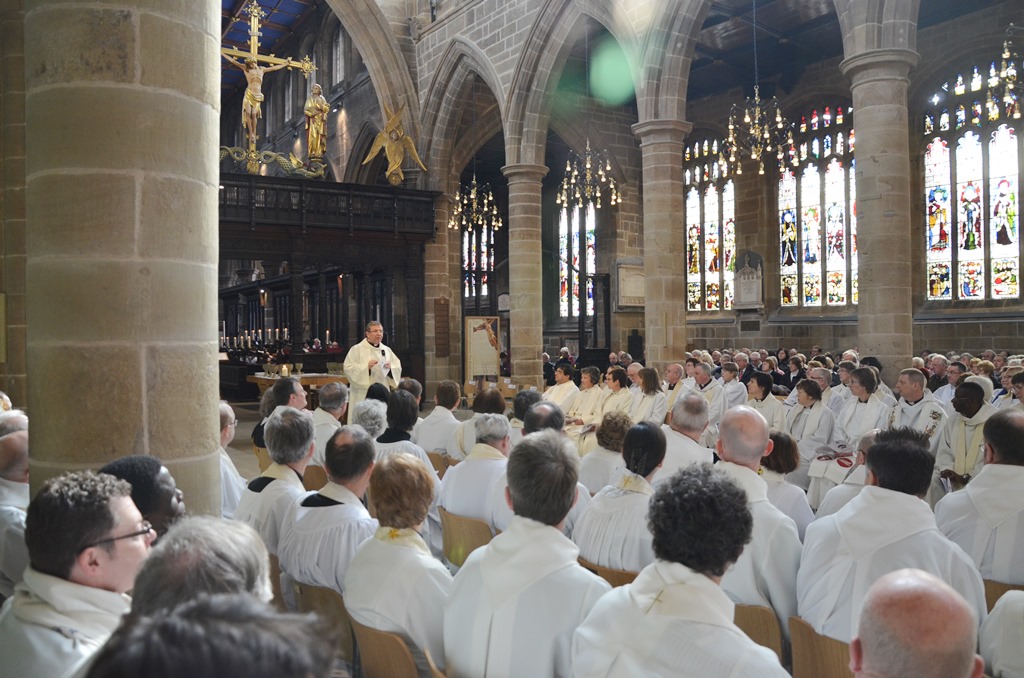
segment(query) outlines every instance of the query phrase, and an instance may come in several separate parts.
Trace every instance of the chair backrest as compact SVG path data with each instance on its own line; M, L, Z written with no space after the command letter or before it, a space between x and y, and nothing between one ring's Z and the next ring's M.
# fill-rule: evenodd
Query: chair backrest
M632 583L639 573L623 570L619 570L605 567L594 564L582 558L578 558L578 561L582 567L593 572L608 582L611 586L616 587Z
M354 660L354 635L351 621L344 604L344 600L340 593L330 588L315 586L294 582L294 588L297 606L300 612L311 612L316 614L333 628L339 641L338 650L338 656L351 664Z
M431 678L446 678L445 674L438 669L428 649L424 649L424 653L428 666L430 670Z
M789 621L792 644L792 678L851 678L853 674L849 669L849 645L841 641L818 634L811 625L802 619L794 616Z
M257 460L261 473L266 470L272 462L272 460L266 447L261 447L254 445L253 450Z
M488 544L493 536L489 525L483 521L449 513L444 509L438 506L442 528L443 550L446 559L455 566L461 567L470 553L479 548Z
M316 465L308 465L303 474L303 485L307 491L318 491L324 487L328 481L327 475L324 467Z
M439 478L443 478L448 466L448 457L440 451L428 451L427 455L431 463Z
M1024 585L1009 584L986 579L984 582L984 588L987 606L989 613L991 611L1001 596L1008 591L1024 590Z
M403 638L397 634L377 630L351 620L351 624L358 645L360 662L366 678L416 678L418 673L414 658Z
M767 606L736 604L735 608L734 623L754 642L775 652L779 658L780 662L785 665L784 661L781 629L775 612Z
M272 603L281 611L287 611L281 588L281 572L278 557L271 554L269 557L270 573L269 574L272 588L273 598Z
M476 381L466 381L463 386L463 395L466 401L467 407L471 407L478 390Z

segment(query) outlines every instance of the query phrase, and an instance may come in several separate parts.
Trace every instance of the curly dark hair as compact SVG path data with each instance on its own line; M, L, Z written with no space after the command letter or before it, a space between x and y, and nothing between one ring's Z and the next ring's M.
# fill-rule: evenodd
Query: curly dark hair
M715 577L722 576L731 563L736 561L751 538L753 521L745 491L723 472L706 463L693 465L679 471L666 481L660 484L651 500L648 515L648 526L653 536L653 550L658 559L681 564L696 572Z

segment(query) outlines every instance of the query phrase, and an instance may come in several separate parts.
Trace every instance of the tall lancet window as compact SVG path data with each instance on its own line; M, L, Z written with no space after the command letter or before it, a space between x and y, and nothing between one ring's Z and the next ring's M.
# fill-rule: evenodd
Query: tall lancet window
M778 183L778 213L781 305L785 307L838 307L858 303L858 272L857 263L855 169L855 134L852 124L852 111L848 106L832 103L811 110L801 117L795 138L799 159L799 166L782 166Z
M687 310L691 312L731 310L733 306L736 247L735 211L735 191L731 165L726 161L721 141L712 137L688 141L684 155L685 227L685 254L687 301Z
M584 315L594 316L594 288L591 276L596 272L596 210L593 202L587 202L582 206L571 204L561 206L559 210L558 238L559 314L560 318L574 318L580 316L581 285L586 293L582 297L584 303Z
M482 301L486 300L490 292L489 288L490 280L494 265L494 228L486 224L475 228L463 228L462 233L462 260L464 299L469 300L478 299Z

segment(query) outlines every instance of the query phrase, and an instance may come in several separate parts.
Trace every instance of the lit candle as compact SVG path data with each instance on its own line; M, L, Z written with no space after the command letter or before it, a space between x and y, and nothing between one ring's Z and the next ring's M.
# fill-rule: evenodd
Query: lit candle
M275 328L275 340L280 340L280 330L279 328Z
M262 329L259 329L258 332L258 340L261 341L262 341Z
M326 332L326 344L329 345L330 343L330 332L328 329Z
M287 341L289 337L289 329L286 327L284 331L284 337L285 341Z

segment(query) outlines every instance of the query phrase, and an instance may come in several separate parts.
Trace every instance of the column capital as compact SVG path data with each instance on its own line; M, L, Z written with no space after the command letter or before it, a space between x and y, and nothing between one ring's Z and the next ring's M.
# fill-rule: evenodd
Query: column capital
M535 182L539 183L548 172L548 167L544 165L526 164L521 163L506 165L501 168L502 173L510 183Z
M693 127L692 123L680 120L656 119L636 123L631 128L635 136L641 141L641 145L649 143L674 143L681 144Z
M885 48L881 49L871 49L844 59L839 66L841 72L851 80L852 87L872 82L897 80L908 81L909 72L918 64L919 54L913 50L897 48Z

